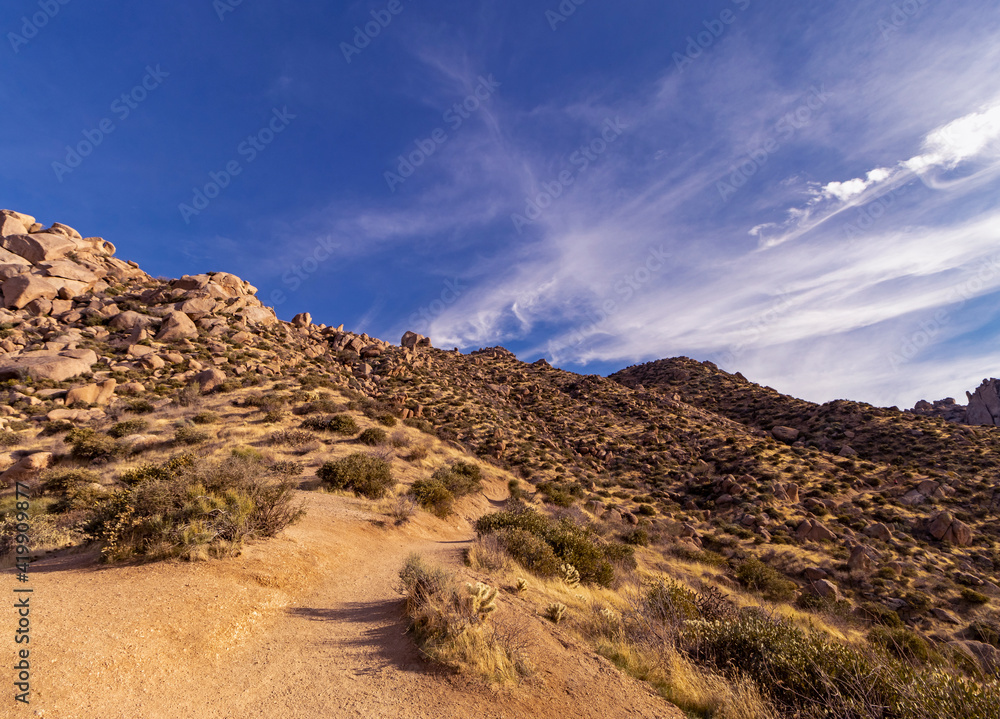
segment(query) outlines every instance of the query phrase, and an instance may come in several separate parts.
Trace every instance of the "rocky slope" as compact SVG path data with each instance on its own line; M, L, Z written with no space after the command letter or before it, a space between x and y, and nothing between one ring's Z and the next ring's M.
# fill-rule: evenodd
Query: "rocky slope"
M667 571L706 592L720 591L745 604L763 596L809 622L833 622L856 634L887 613L937 647L976 645L971 661L1000 667L1000 653L987 630L1000 624L992 605L1000 600L1000 483L1000 430L843 400L817 406L684 357L624 369L608 378L572 374L539 361L528 365L501 347L467 353L434 349L427 338L408 332L398 345L336 327L313 324L307 313L284 323L258 301L254 286L224 271L160 280L115 257L112 244L57 223L46 229L26 215L3 210L0 216L0 381L5 403L0 406L0 488L22 481L45 495L52 548L88 543L81 524L90 504L128 489L122 476L140 461L162 461L192 445L205 458L246 443L306 489L315 488L322 463L356 449L359 439L330 439L301 417L318 412L351 412L366 430L404 422L395 445L379 440L406 489L458 457L483 464L498 487L509 485L531 505L587 528L591 535L636 547L641 571ZM90 465L99 473L86 495L52 487L51 471ZM82 428L101 441L89 456L78 453L72 431ZM746 577L758 558L774 571L767 588ZM207 406L214 429L202 432L195 424ZM989 383L981 389L983 406L990 407ZM480 513L503 502L473 504Z

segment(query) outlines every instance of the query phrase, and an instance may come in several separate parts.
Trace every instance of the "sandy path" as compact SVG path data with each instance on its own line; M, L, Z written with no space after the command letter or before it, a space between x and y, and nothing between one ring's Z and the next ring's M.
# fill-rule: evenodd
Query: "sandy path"
M1 715L54 717L58 719L127 719L343 717L439 718L556 716L595 717L680 717L680 712L537 618L529 617L539 637L532 653L540 675L528 685L495 691L465 681L424 661L405 632L396 585L397 573L407 554L418 551L432 561L458 568L469 527L413 522L400 530L374 527L353 500L306 492L307 517L276 540L251 546L239 559L198 563L169 563L109 569L95 567L90 556L52 558L36 563L33 576L32 705L26 709L4 696ZM7 610L0 622L3 636L13 636L13 619Z

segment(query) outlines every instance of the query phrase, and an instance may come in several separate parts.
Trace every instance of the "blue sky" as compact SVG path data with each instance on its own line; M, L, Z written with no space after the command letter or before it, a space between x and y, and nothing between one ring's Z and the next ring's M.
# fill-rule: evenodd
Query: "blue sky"
M235 0L96 4L75 0L12 0L3 7L0 73L3 206L105 237L154 276L229 270L258 285L261 298L287 320L297 312L395 341L409 328L431 335L436 346L468 350L501 343L529 362L542 356L567 369L599 374L658 357L689 355L814 402L846 397L887 405L963 394L1000 370L996 348L1000 329L1000 12L995 0L656 1L358 2Z

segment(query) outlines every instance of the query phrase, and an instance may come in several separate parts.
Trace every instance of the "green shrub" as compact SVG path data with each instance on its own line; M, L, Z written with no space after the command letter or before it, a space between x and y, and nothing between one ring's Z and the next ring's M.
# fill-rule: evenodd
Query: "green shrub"
M302 428L315 430L332 432L345 435L353 435L359 431L359 427L356 421L352 416L344 414L339 414L330 416L308 417L302 424Z
M963 587L960 592L962 599L970 604L981 605L989 603L990 597L973 589L968 587Z
M621 539L627 544L637 546L648 546L650 541L648 532L643 528L637 527L622 534Z
M17 433L5 430L1 430L0 433L0 447L13 447L19 444L22 440L21 436Z
M112 437L117 438L121 438L129 435L138 434L147 429L149 425L148 421L144 419L136 418L116 423L107 433Z
M125 410L138 414L155 412L155 408L150 401L143 399L135 399L133 400L129 400L125 402Z
M372 499L382 498L396 484L392 475L390 462L380 457L364 453L355 453L341 459L327 462L317 471L317 476L328 486L333 489L349 489L362 496Z
M386 443L388 438L385 430L378 428L368 428L361 432L361 433L357 439L360 443L373 446L380 445Z
M904 627L893 628L878 626L869 631L867 638L870 643L900 658L913 663L926 663L930 657L930 647L924 640L912 631Z
M455 498L460 498L480 490L482 486L482 475L481 468L476 464L464 462L458 462L448 467L440 468L433 473L432 478L442 483Z
M97 472L85 469L54 469L46 472L41 476L46 493L65 493L79 486L94 483L99 483L101 478Z
M425 480L416 480L410 490L420 505L440 518L444 518L450 515L453 510L454 496L441 481L433 478Z
M858 614L871 624L885 626L891 628L903 628L904 624L898 613L876 602L863 602L858 609Z
M233 456L217 462L196 462L188 454L159 465L144 465L128 471L130 486L102 498L87 528L91 536L103 544L102 555L107 562L139 556L155 559L176 556L193 559L229 553L246 538L272 536L302 515L301 509L294 504L292 485L286 481L273 481L263 464Z
M294 447L300 447L311 443L317 441L317 436L308 431L300 429L286 429L272 433L267 439L267 444L273 444Z
M97 459L109 459L121 455L124 450L113 437L96 432L93 428L75 428L68 433L65 439L72 447L71 452L72 456L78 459L92 460Z
M376 419L383 425L387 427L391 428L396 426L398 422L397 418L391 413L383 413L378 415Z
M203 411L192 416L191 421L196 424L202 425L207 424L213 424L218 423L220 419L219 415L211 411Z
M736 579L749 589L762 595L770 601L787 601L793 597L796 589L795 583L784 577L780 572L756 558L749 558L739 564L736 570Z
M508 528L498 531L496 535L503 549L526 569L539 576L546 577L556 576L559 570L560 562L551 546L541 538L524 529L514 528Z
M200 430L193 426L187 425L183 425L176 428L174 439L175 443L180 444L185 444L189 445L198 444L207 441L210 437L209 433L203 430Z
M511 510L485 515L476 521L476 530L480 535L497 532L504 529L521 529L533 534L547 543L561 562L571 564L580 572L582 581L607 586L614 580L614 570L602 547L588 529L575 524L570 519L552 520L529 508L516 508ZM516 559L516 553L508 550Z

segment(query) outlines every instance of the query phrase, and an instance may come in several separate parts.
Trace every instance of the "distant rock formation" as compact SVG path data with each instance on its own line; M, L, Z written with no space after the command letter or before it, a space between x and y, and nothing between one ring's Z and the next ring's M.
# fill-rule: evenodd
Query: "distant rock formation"
M908 411L914 414L931 417L939 417L951 422L975 426L1000 426L1000 379L985 379L975 393L966 392L969 402L967 406L959 405L952 397L932 402L924 400L917 402L913 409Z
M965 423L971 425L1000 425L1000 382L996 379L985 379L974 394L967 392L969 403L966 412Z

